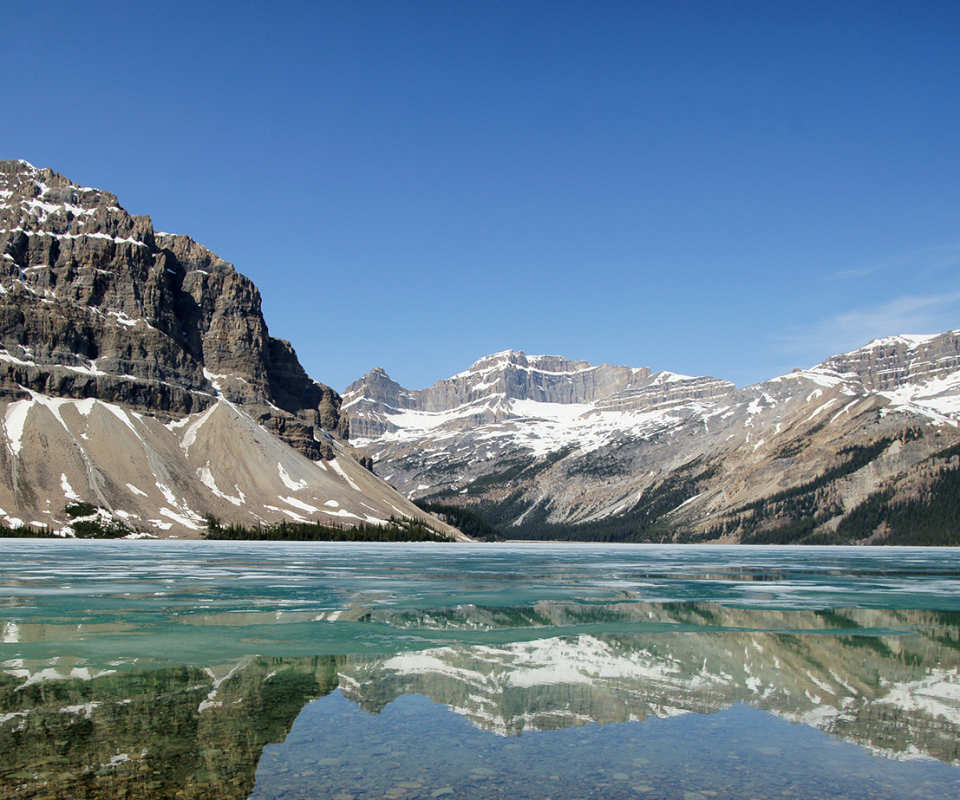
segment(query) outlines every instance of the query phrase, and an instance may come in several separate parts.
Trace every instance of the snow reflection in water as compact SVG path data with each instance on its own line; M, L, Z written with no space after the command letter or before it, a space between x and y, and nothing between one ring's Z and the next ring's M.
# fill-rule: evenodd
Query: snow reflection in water
M0 797L111 796L254 797L656 797L700 800L707 797L960 797L960 555L957 551L635 547L258 545L214 543L9 543L0 570L0 602L5 610L0 647Z

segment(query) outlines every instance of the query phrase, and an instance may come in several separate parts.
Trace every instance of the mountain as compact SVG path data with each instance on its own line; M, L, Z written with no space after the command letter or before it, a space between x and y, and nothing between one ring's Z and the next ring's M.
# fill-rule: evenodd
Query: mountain
M637 541L844 542L960 543L960 520L953 497L960 497L957 446L960 442L960 330L933 336L893 336L829 359L822 364L741 389L719 379L604 365L508 351L483 358L465 371L422 391L405 390L378 367L346 389L342 409L348 414L351 441L374 459L376 472L409 497L436 505L468 506L512 538L570 538Z
M289 342L269 336L256 286L228 263L186 236L155 232L148 216L130 216L109 192L78 186L57 173L19 161L0 161L0 416L0 520L59 529L71 521L65 507L156 535L197 536L208 516L240 525L311 520L340 523L381 522L392 516L422 518L451 536L455 533L406 501L354 460L339 394L308 377Z

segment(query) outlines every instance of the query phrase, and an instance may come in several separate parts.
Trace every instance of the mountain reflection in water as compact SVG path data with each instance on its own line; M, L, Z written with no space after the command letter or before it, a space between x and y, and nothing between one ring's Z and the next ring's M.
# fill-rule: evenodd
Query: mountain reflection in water
M664 760L637 754L589 779L597 796L687 797L739 796L748 758L783 754L785 745L763 736L802 736L797 726L767 729L774 717L802 723L891 760L936 759L928 796L957 796L960 755L960 644L957 612L854 609L831 611L780 611L696 603L645 603L632 600L591 606L559 602L520 607L461 606L428 610L371 608L363 619L401 632L484 631L489 640L394 651L382 656L353 653L310 657L251 656L206 666L99 667L7 661L0 676L0 797L270 797L407 797L480 796L494 788L492 764L476 760L482 754L506 764L526 752L507 749L524 743L551 785L549 797L588 796L587 788L565 778L568 747L603 761L591 748L616 737L643 737L646 726L659 725L657 737L679 736L673 748L722 749L728 775L715 786L684 784ZM805 739L794 746L811 749L808 770L852 762L823 742ZM727 746L726 739L753 724L761 738L751 747ZM326 696L296 723L297 734L260 764L265 746L284 742L307 703ZM663 720L692 712L714 720L665 729ZM443 752L420 752L431 735L424 724L444 730ZM470 760L447 764L458 737L471 740ZM383 711L384 723L378 745L362 737ZM901 797L893 775L875 796ZM583 728L574 740L543 733ZM592 724L628 723L619 734ZM443 774L431 774L427 756L443 766ZM519 782L534 765L515 764ZM439 709L409 695L420 695L457 713ZM543 748L559 746L547 768ZM838 785L837 793L855 798L855 788ZM545 796L513 786L514 796ZM537 631L569 635L532 638Z

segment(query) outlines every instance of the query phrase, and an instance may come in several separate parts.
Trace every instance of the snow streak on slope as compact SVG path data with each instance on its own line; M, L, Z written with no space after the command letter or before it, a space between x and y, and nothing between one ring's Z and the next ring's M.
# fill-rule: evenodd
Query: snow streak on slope
M93 399L75 400L31 394L30 399L10 402L2 410L2 436L9 476L0 486L0 509L29 508L31 522L61 530L70 522L63 509L68 503L82 500L138 529L166 535L197 536L204 528L207 514L252 525L284 520L383 524L394 515L424 516L345 453L333 462L334 470L321 467L273 436L237 407L223 399L201 413L167 425L117 405ZM22 521L0 510L0 517L15 525ZM30 498L46 499L31 506Z
M931 379L919 384L907 384L893 391L881 392L882 396L889 400L891 410L907 410L922 414L937 422L957 425L960 418L960 373L954 373L943 378Z
M523 448L537 458L567 448L575 448L582 453L589 453L624 435L639 435L680 423L689 413L710 408L708 404L691 404L684 408L674 408L645 411L611 411L597 408L594 404L568 404L548 403L531 400L499 400L495 407L504 415L504 421L485 425L477 430L477 442L509 441L512 445ZM421 441L441 446L445 442L455 440L460 434L459 421L487 410L493 410L494 406L486 404L482 406L459 407L445 412L430 412L399 410L389 418L397 429L384 434L378 440L358 439L353 443L358 447L380 446L390 443Z

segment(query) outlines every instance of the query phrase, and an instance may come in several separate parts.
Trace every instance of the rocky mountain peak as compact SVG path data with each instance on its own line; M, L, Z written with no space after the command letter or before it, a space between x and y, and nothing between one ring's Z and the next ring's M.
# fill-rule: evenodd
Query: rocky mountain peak
M484 357L474 363L465 371L455 376L450 380L478 374L482 375L492 372L504 372L512 369L523 370L531 370L540 372L573 373L597 368L585 361L572 361L562 356L544 355L533 355L529 356L522 350L508 350L493 354Z
M409 407L412 401L409 393L398 383L392 380L383 368L377 367L370 371L362 378L354 382L347 387L343 395L344 409L349 409L359 403L365 406L383 406L395 409L400 409Z
M818 369L827 374L832 374L867 391L893 391L906 385L944 378L960 369L960 330L929 336L893 336L875 340L852 352L828 358Z
M733 384L711 378L694 378L663 372L653 376L647 367L636 368L603 364L598 366L586 362L553 355L527 355L522 351L507 350L478 360L466 370L423 390L408 390L391 380L383 370L373 370L348 388L344 397L350 420L350 435L358 440L369 440L397 430L396 415L403 410L432 415L421 424L443 430L460 430L466 427L517 419L537 411L523 410L516 403L552 404L579 407L578 413L586 413L588 405L626 410L669 406L722 395L735 389Z
M270 336L262 315L260 293L249 279L234 270L233 266L187 236L155 232L149 217L128 214L113 194L77 185L50 169L38 169L24 161L1 161L0 166L0 393L17 397L30 390L54 397L99 398L170 418L203 410L220 397L245 405L256 418L310 458L333 457L328 442L313 431L322 428L345 438L347 429L337 392L308 378L289 343Z
M740 389L716 378L601 365L509 351L482 358L467 370L420 392L396 389L395 398L372 402L373 390L361 381L353 387L350 412L355 442L374 458L377 471L410 497L469 506L513 535L661 541L662 537L698 540L721 538L727 541L844 541L887 535L872 511L883 503L896 510L915 497L929 497L943 470L955 469L960 423L960 331L931 336L897 336L879 340L813 367Z

